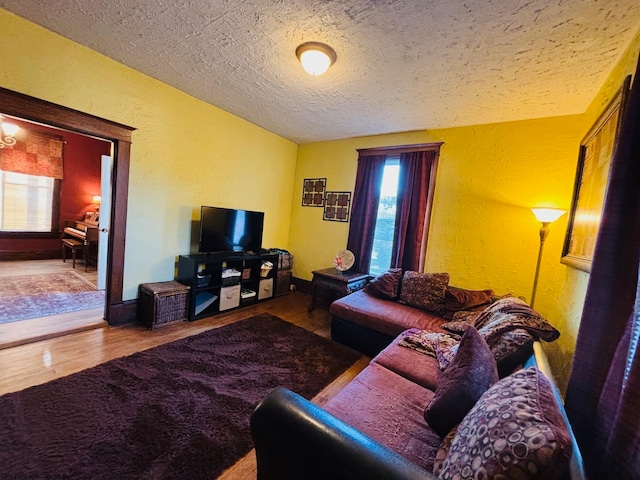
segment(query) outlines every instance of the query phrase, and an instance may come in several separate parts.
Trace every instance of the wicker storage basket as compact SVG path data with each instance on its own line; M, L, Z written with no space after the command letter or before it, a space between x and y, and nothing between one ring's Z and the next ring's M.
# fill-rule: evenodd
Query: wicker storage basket
M141 284L139 287L138 310L138 319L146 325L152 330L157 327L180 321L186 320L188 316L188 298L190 287L175 281L163 282Z

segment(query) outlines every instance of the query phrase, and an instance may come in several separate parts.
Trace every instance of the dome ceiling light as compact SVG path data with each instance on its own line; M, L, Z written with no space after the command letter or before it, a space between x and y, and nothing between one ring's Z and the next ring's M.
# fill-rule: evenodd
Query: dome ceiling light
M317 42L307 42L298 46L296 50L296 56L300 61L304 70L312 76L318 76L324 74L328 69L337 59L337 54L331 47L323 43Z
M0 149L5 147L12 146L16 144L15 136L19 130L19 128L17 125L3 121L3 119L0 115Z

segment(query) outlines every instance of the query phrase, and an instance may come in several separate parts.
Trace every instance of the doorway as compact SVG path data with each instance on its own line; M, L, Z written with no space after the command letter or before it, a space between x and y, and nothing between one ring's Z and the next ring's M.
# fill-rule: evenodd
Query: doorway
M2 197L0 215L3 229L0 239L0 348L65 334L106 325L103 319L110 209L112 142L11 116L0 111L2 121L18 128L12 136L15 140L0 151L0 193ZM61 236L67 246L62 248Z
M126 238L126 221L128 198L128 185L132 128L121 124L9 90L0 87L0 103L3 113L33 122L51 126L112 142L113 146L112 183L110 207L112 213L108 230L108 251L106 257L105 299L104 318L109 324L125 323L135 318L135 302L124 303L122 299L123 289L124 257Z

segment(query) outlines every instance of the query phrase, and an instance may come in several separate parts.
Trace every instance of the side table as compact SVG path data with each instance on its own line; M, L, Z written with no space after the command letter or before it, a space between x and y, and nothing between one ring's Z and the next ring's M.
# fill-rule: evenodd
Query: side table
M313 276L312 283L312 301L307 310L310 312L315 308L317 295L317 288L320 286L344 296L359 290L363 289L371 278L369 274L348 271L344 272L339 271L334 268L329 268L325 269L312 271Z

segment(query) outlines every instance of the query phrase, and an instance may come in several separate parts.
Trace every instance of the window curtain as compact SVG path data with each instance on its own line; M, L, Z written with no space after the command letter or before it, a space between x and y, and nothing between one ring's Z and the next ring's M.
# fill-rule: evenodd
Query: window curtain
M637 349L639 330L640 298L638 294L638 280L640 253L640 93L640 63L624 109L617 147L612 160L608 186L577 342L566 398L566 409L582 451L588 477L594 479L640 479L640 356Z
M422 254L423 235L425 231L425 222L428 204L427 200L429 193L432 165L436 158L436 151L430 150L404 153L400 157L400 169L398 183L397 209L394 236L393 250L391 260L391 267L407 270L422 271L424 266L424 258Z
M16 144L8 148L7 147L0 149L0 170L16 173L53 178L59 180L63 179L63 142L61 139L31 132L27 132L24 139L16 138Z
M381 193L381 187L386 159L386 155L361 156L358 160L358 165L354 190L351 219L347 247L355 256L354 270L360 272L368 272L371 259L377 212Z

